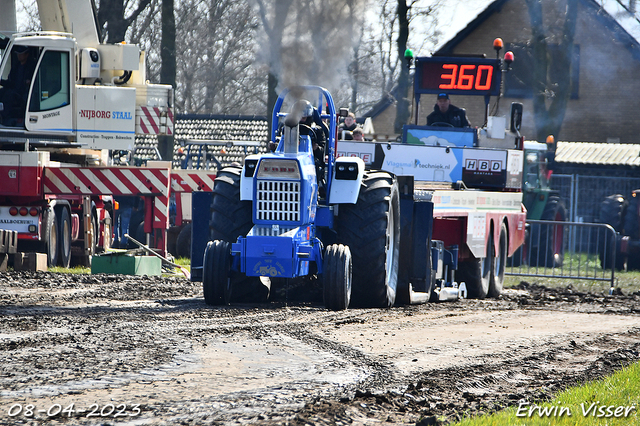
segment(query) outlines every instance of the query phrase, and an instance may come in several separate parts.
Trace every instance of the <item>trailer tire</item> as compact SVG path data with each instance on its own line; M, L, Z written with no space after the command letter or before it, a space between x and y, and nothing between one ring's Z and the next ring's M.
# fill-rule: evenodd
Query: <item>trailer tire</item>
M399 191L397 182L391 174L379 171L365 171L357 202L353 204L340 204L336 227L337 235L337 242L349 247L353 260L352 294L351 300L354 305L366 307L391 307L395 303L398 280L400 227Z
M501 295L503 288L505 269L507 259L508 243L507 227L505 223L501 223L498 248L498 253L496 254L491 273L491 277L488 294L491 298L497 298Z
M466 283L467 290L469 298L481 299L485 299L489 292L491 277L495 262L493 255L493 236L491 234L487 243L486 255L482 258L475 258L459 263L459 280Z
M176 257L183 258L190 258L191 254L191 234L192 224L188 222L183 228L178 235L176 242Z
M58 241L59 237L59 225L56 214L54 209L50 207L45 213L46 218L43 222L45 225L43 243L43 250L47 255L48 266L53 267L58 265L59 257Z
M531 243L529 246L532 249L529 257L529 265L533 267L553 267L557 268L562 266L564 255L564 248L563 244L564 236L564 228L562 225L542 224L532 224L530 233ZM554 196L549 198L541 217L541 221L567 221L567 213L565 205L559 197Z
M67 268L70 266L71 254L71 223L69 211L65 206L59 210L60 215L59 218L59 235L58 242L59 264L62 268Z
M621 194L615 194L607 197L603 200L600 206L599 217L599 222L610 225L617 232L622 232L626 212L629 204ZM603 269L611 269L612 265L612 250L616 250L619 245L618 239L614 236L613 238L608 238L609 233L607 231L599 240L600 242L598 250L600 264ZM624 269L624 265L625 259L621 252L617 252L615 264L616 270L620 270Z
M205 303L209 305L216 305L229 304L231 295L231 282L230 278L231 264L230 243L218 240L209 241L205 250L203 262L203 290Z
M348 308L351 296L352 266L352 259L349 247L343 245L334 244L328 246L325 251L325 256L323 262L323 295L325 307L331 310L344 310Z

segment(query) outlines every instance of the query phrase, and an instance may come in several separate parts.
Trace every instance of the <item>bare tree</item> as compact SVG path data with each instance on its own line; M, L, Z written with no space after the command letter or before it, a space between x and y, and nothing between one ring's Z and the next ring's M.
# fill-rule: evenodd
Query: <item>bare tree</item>
M269 2L262 0L256 0L258 8L258 14L262 24L262 29L267 39L265 48L262 59L267 66L267 98L266 113L271 126L271 120L270 116L277 99L277 88L280 82L280 76L282 69L282 48L285 29L285 25L293 0L276 0Z
M101 28L104 41L108 43L118 43L126 40L126 35L127 31L131 25L145 10L150 4L152 0L138 0L134 2L127 0L101 0L97 3L98 7L98 21Z
M394 124L394 131L401 134L403 125L408 124L410 117L410 109L411 103L409 99L409 91L410 85L408 64L403 64L405 51L407 50L408 45L411 21L418 18L434 20L435 12L439 5L438 3L433 3L425 7L420 7L418 0L397 0L397 23L398 27L397 42L397 57L396 64L400 63L397 84L396 101L397 99L396 117Z
M169 84L175 87L176 83L176 33L174 9L174 0L162 0L162 27L161 50L161 74L160 83Z
M176 14L177 40L177 71L176 104L180 111L195 113L212 113L221 114L256 113L264 104L264 82L258 79L259 70L254 67L256 46L255 32L259 24L253 10L247 2L238 2L230 0L182 0L181 5Z
M566 0L566 2L557 2L550 5L557 8L549 15L560 21L548 22L545 26L542 4L542 0L525 0L529 13L532 35L530 45L533 58L532 64L533 83L534 87L533 96L534 117L536 126L537 140L544 141L548 135L558 135L564 119L567 104L571 93L572 61L578 4L578 0ZM549 73L552 66L557 70L563 70L558 73ZM557 49L550 49L551 42L557 44Z

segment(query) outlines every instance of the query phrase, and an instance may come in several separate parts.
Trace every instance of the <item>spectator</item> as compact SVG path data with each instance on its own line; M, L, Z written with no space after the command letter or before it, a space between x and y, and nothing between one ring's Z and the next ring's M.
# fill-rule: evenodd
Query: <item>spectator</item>
M345 140L349 140L353 139L352 133L354 129L356 129L357 125L356 120L354 113L350 112L346 115L348 116L344 118L344 122L339 125L339 133L340 139Z
M449 95L446 93L440 93L437 97L437 102L434 107L434 111L427 116L427 125L434 125L436 126L441 125L461 128L466 127L470 127L470 123L467 119L465 110L457 107L450 103Z
M364 141L364 137L362 129L363 128L357 127L352 132L354 141Z

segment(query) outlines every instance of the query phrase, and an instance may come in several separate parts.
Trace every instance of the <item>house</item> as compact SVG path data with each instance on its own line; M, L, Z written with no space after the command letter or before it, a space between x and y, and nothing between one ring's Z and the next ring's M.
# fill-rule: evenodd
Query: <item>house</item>
M578 0L578 11L574 42L571 94L560 133L555 140L589 142L640 143L640 117L636 111L640 103L640 79L636 78L640 70L640 24L635 12L635 0ZM515 57L512 69L503 80L503 96L500 100L492 99L489 107L492 115L508 117L511 102L521 102L524 106L522 132L529 140L535 137L530 69L532 65L527 44L531 37L528 8L524 0L497 0L492 2L458 34L440 47L434 54L442 56L483 54L490 58L496 57L492 41L499 36L506 43L502 55L508 50L514 51ZM548 31L550 51L559 36L566 0L542 0L544 24ZM485 105L483 97L465 96L451 96L452 103L467 110L467 114L473 126L482 126L485 119ZM388 107L370 111L374 127L378 133L388 133L393 130L393 121L388 117L395 117L395 103L383 100ZM424 124L435 102L423 95L418 124ZM552 75L563 70L551 70Z

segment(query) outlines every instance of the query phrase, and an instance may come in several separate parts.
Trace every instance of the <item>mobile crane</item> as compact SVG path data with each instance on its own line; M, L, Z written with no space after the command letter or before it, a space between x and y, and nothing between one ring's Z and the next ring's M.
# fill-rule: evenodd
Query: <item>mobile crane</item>
M1 89L0 158L0 229L18 231L18 251L39 251L47 254L49 266L69 266L72 256L80 263L88 263L96 250L108 248L112 238L113 197L123 195L145 197L145 231L155 247L164 252L166 248L166 230L168 223L168 202L171 174L169 165L157 163L146 168L115 166L110 155L113 151L133 150L136 134L173 134L173 91L171 86L147 83L145 55L135 44L101 44L92 0L38 0L37 5L43 31L18 33L12 28L0 28L11 36L0 38L1 55L0 75L4 83L12 76L11 69L20 65L20 56L27 52L34 72L20 81L26 86L26 93L21 94L22 105L8 86ZM5 16L15 9L14 0L0 0L0 8ZM1 20L3 25L15 25L15 21Z

